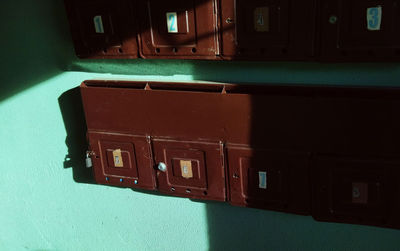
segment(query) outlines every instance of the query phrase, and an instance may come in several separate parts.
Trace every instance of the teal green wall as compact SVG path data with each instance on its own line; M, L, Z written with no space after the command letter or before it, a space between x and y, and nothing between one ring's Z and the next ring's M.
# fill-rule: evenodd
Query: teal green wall
M400 231L362 226L317 222L308 217L259 210L234 207L222 203L194 201L187 199L156 195L151 193L92 184L86 170L82 169L81 150L86 148L80 138L83 128L77 100L66 95L84 79L105 78L167 80L206 80L236 82L249 82L365 85L392 86L398 84L400 77L400 64L343 64L339 65L308 63L241 63L198 61L152 60L77 60L74 56L62 0L22 1L3 0L0 12L1 47L0 104L0 250L241 250L245 248L257 250L400 250Z

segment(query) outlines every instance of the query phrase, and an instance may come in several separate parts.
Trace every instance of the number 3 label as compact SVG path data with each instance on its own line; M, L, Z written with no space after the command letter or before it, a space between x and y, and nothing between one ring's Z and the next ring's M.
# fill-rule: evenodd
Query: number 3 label
M167 12L166 15L167 21L167 25L168 33L178 33L177 15L177 13L175 12Z
M375 30L380 30L381 28L382 11L382 7L380 6L375 7L367 8L367 26L368 30L374 31Z

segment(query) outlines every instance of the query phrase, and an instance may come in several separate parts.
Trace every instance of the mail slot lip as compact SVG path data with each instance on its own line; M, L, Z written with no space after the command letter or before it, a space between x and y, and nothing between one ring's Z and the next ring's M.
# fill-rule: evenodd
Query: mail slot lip
M161 44L157 45L157 37L162 37L162 33L158 32L157 28L152 26L157 25L151 11L153 1L148 0L141 3L141 8L147 10L140 13L141 19L141 30L138 35L139 45L139 53L142 58L189 59L193 59L220 60L219 56L218 36L216 19L215 15L217 15L215 11L217 7L214 0L203 1L201 5L197 6L195 0L192 0L192 12L183 6L176 8L160 6L165 13L184 9L193 15L188 18L189 25L193 26L188 28L189 32L185 34L168 34L164 36L166 40L183 40L178 44ZM203 36L208 36L208 39L204 39ZM165 17L164 13L161 17ZM182 44L185 39L187 41Z
M93 171L96 182L100 184L118 186L122 187L141 188L149 190L153 190L156 188L155 177L149 142L146 136L114 132L105 132L89 130L87 136L89 140L90 148L94 155L92 157L93 167ZM129 152L130 164L127 159L124 165L129 165L130 168L115 168L107 167L107 157L106 155L107 145L112 148L132 146L130 149L124 149Z

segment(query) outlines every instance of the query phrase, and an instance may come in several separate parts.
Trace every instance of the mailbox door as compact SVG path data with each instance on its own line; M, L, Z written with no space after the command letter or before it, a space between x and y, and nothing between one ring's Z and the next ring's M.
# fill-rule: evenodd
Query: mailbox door
M400 60L400 7L397 0L330 0L322 2L321 7L322 27L321 32L322 36L321 41L321 59L331 61L365 61Z
M140 50L142 58L197 58L216 59L216 55L219 54L216 18L216 6L214 0L180 0L164 1L149 0L141 1L140 8L143 10L140 37Z
M225 201L225 181L222 146L218 143L192 142L187 142L170 140L154 139L152 143L153 145L154 156L157 166L161 163L165 164L165 170L157 170L157 181L159 191L173 195L185 197L214 200Z
M76 53L79 57L86 58L136 58L138 53L136 26L134 19L132 2L125 0L118 0L114 1L108 0L99 0L101 1L87 0L83 1L65 0L71 27L71 31L75 46Z
M106 133L88 132L90 147L94 155L92 155L94 175L97 183L117 186L148 189L153 190L155 189L155 178L150 148L150 144L145 136L135 136L122 134Z
M378 160L366 159L354 159L346 157L318 156L314 162L313 167L313 217L318 220L344 222L360 224L367 224L385 226L395 226L399 227L399 217L397 217L399 188L397 181L399 177L397 170L400 162L382 159Z
M307 214L310 210L309 184L308 181L308 154L280 152L258 149L253 149L249 147L231 146L227 146L227 156L229 168L230 198L231 204L250 207L270 209L293 212L301 214Z
M284 0L221 0L221 8L222 56L226 59L231 59L240 58L273 60L280 59L306 60L313 57L314 53L315 11L315 0L298 1Z

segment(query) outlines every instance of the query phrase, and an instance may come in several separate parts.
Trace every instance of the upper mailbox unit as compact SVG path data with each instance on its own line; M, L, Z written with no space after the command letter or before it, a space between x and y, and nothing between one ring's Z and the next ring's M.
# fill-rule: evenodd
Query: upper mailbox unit
M395 0L330 0L326 1L322 1L321 7L322 25L321 33L322 37L321 42L321 58L330 61L387 61L400 59L400 16L399 1Z
M294 0L254 0L250 1L238 0L221 0L221 18L222 52L221 54L224 59L234 59L234 58L279 60L283 59L302 60L310 59L314 54L315 20L315 0L296 1Z
M289 60L341 62L352 61L394 61L400 59L400 12L398 0L261 0L172 0L168 1L148 0L65 0L71 26L71 30L77 55L82 58L135 58L139 55L143 58L206 59L213 60Z
M141 20L139 37L140 45L140 55L144 58L189 58L216 59L219 53L216 12L216 4L214 0L182 0L164 1L148 0L146 1L139 1L138 6L138 10L142 10L138 14Z
M127 0L100 0L96 1L92 0L65 0L65 2L70 21L71 31L77 56L83 58L137 58L138 51L137 42L137 36L134 19L132 14L133 8L132 2Z

